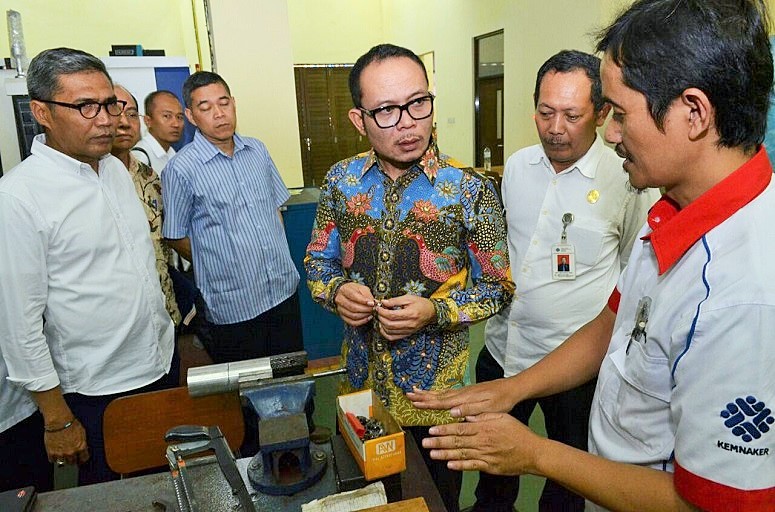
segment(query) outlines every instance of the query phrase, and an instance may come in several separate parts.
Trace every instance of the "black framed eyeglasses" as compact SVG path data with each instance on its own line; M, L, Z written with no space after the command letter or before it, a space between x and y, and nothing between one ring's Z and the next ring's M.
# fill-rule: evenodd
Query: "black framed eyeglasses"
M363 113L373 118L378 127L385 129L393 127L400 123L403 112L407 112L410 117L415 120L421 120L430 117L433 112L433 102L435 98L431 93L426 96L416 98L402 105L388 105L370 110L362 107L358 107Z
M43 103L52 104L73 109L78 110L83 117L87 119L94 119L100 112L102 107L105 107L106 112L110 115L115 117L120 116L128 102L121 100L113 99L102 103L98 102L87 102L76 104L62 102L51 100L37 100Z

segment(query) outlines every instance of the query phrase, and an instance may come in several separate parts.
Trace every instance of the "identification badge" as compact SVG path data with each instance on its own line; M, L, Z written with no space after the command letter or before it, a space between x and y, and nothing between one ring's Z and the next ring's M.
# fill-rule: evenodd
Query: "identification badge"
M576 278L575 267L575 249L573 245L568 243L560 243L552 245L551 250L551 256L552 276L553 280L573 280Z
M576 276L575 269L575 249L573 244L569 243L567 237L567 227L574 221L574 215L569 212L563 215L562 220L563 226L560 243L552 245L551 250L551 256L552 276L553 280L574 280Z

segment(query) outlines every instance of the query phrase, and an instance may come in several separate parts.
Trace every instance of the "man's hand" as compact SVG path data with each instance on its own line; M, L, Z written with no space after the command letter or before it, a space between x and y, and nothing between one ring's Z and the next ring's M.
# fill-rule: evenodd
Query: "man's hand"
M334 299L338 313L345 323L353 327L358 327L367 324L373 317L373 313L376 302L370 290L367 286L351 282L342 285L338 290Z
M80 464L86 462L89 458L89 452L87 443L85 430L78 420L74 420L73 424L66 429L55 432L44 432L44 441L49 461L55 463L62 461L67 464Z
M397 341L417 332L426 326L436 321L436 313L434 305L429 299L409 294L393 298L382 300L376 310L377 316L380 326L380 334L389 341Z
M193 260L192 256L192 252L190 238L186 237L181 239L163 239L163 241L183 258L189 261Z
M465 417L490 412L508 412L516 405L517 401L513 396L514 387L509 379L498 379L456 389L451 389L443 391L429 391L416 389L412 392L407 393L407 397L411 400L414 406L419 409L431 409L450 410L453 417Z
M74 416L63 398L60 386L58 386L50 390L30 393L44 418L45 430L53 430L53 432L44 432L44 442L49 461L57 463L62 462L69 464L85 463L89 458L89 453L85 430L81 424ZM71 425L66 428L61 428L71 421Z
M540 446L547 441L534 433L527 427L508 414L500 413L490 413L477 416L468 416L465 422L435 426L430 429L431 437L425 438L422 443L423 447L430 450L430 458L448 461L448 468L455 470L477 470L499 475L520 475L526 473L535 473L536 467L535 462L541 451Z

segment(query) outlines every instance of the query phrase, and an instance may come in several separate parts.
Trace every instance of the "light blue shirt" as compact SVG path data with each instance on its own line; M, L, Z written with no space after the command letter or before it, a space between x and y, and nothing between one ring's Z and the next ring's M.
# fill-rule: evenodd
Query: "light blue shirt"
M284 301L294 293L300 278L291 258L283 226L277 210L288 198L289 194L264 144L256 139L234 135L234 156L226 155L210 142L197 130L193 141L180 150L168 163L162 176L163 201L165 205L163 236L169 239L190 238L196 282L208 307L208 319L217 324L231 324L252 319Z

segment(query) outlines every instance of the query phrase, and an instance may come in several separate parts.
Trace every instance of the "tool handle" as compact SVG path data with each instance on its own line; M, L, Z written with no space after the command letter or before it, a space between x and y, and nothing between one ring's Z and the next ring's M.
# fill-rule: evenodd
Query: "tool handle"
M356 435L361 439L364 437L366 430L363 425L353 412L346 412L346 417Z

